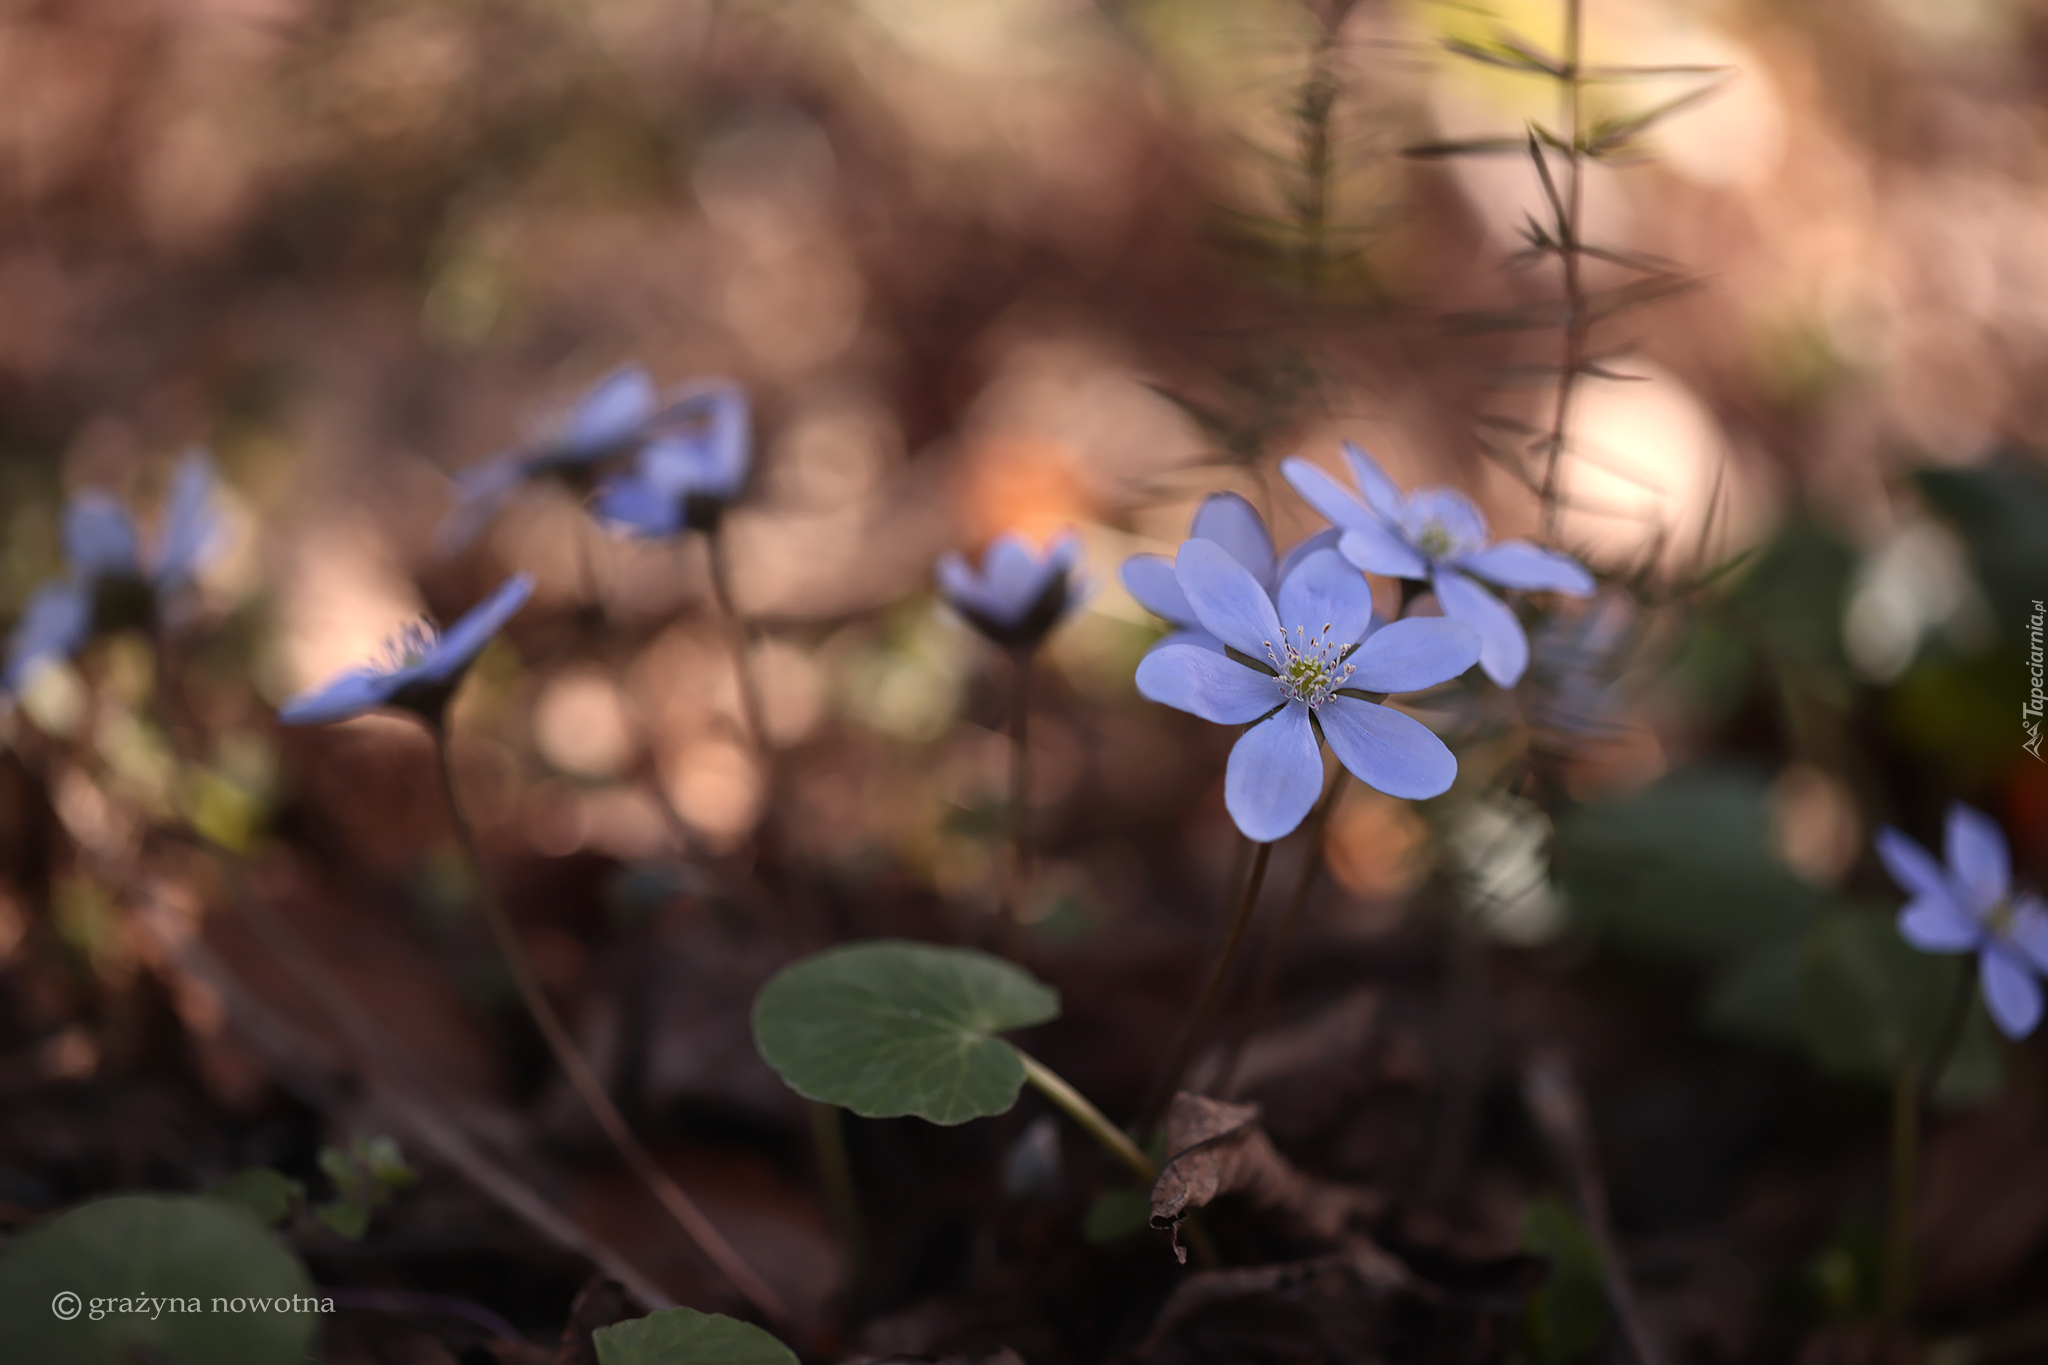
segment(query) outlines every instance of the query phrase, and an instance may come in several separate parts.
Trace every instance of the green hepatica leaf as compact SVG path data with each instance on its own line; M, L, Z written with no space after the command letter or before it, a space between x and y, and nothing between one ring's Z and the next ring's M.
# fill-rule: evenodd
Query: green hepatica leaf
M1921 954L1900 939L1888 916L1843 911L1818 923L1802 944L1797 1006L1798 1024L1812 1059L1824 1070L1850 1078L1886 1084L1902 1058L1924 1067L1959 986L1975 990L1975 963L1967 958ZM1957 1046L1944 1071L1938 1098L1951 1102L1979 1101L1997 1092L2003 1080L2004 1049L1993 1034L1981 1005L1973 1001Z
M1825 898L1777 860L1770 843L1768 782L1760 775L1737 770L1701 768L1676 772L1646 790L1612 802L1582 808L1559 827L1554 850L1555 870L1580 921L1642 951L1715 964L1735 961L1760 948L1798 936L1825 910Z
M776 1338L760 1328L728 1317L679 1307L596 1330L593 1334L599 1365L797 1365L797 1357Z
M787 967L766 985L752 1014L755 1038L762 1055L792 1088L809 1098L843 1106L864 1117L918 1116L944 1126L1002 1113L1012 1107L1026 1076L1016 1049L993 1035L1045 1022L1059 1016L1059 995L1020 969L979 951L881 939L829 950Z
M119 1197L79 1207L11 1243L0 1263L0 1332L11 1365L122 1365L141 1360L175 1362L179 1365L301 1365L307 1358L315 1326L308 1277L292 1251L239 1207L208 1197Z

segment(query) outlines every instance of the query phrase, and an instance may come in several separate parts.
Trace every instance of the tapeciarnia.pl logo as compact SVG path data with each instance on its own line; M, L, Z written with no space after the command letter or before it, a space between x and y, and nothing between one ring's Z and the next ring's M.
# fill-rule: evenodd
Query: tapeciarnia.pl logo
M2022 748L2039 761L2047 762L2042 753L2042 719L2048 696L2044 696L2044 651L2043 640L2044 616L2048 616L2041 599L2032 602L2033 609L2028 628L2029 641L2028 666L2030 678L2030 691L2022 710L2022 720L2026 735Z

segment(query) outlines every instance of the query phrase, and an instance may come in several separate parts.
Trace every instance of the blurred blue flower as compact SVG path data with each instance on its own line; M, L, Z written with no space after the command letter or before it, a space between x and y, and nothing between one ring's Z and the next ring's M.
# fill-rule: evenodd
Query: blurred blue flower
M1450 488L1427 488L1404 497L1372 458L1348 440L1342 446L1364 500L1300 456L1283 461L1283 473L1296 490L1342 532L1339 547L1346 558L1366 572L1430 583L1445 615L1472 625L1482 639L1481 667L1498 686L1514 686L1528 666L1528 638L1513 611L1474 579L1511 589L1589 596L1596 586L1588 570L1569 557L1519 539L1488 543L1485 519L1470 499Z
M455 504L436 532L437 542L444 553L451 553L464 547L526 482L547 477L578 483L597 462L634 453L656 417L657 390L647 371L638 365L624 365L603 376L577 400L556 432L539 442L488 458L455 475Z
M345 673L319 688L290 699L279 710L279 720L286 725L318 725L349 719L386 706L409 710L437 724L450 697L474 659L530 597L534 579L523 573L510 578L442 634L424 622L414 622L387 646L386 658L379 663Z
M1075 574L1081 547L1072 533L1059 537L1040 554L1019 534L1007 533L990 544L978 570L960 553L948 550L937 562L936 573L942 597L991 641L1013 649L1034 647L1085 594L1085 586Z
M1271 597L1283 579L1308 554L1337 545L1340 533L1333 529L1316 534L1294 547L1284 559L1277 559L1273 543L1260 514L1243 498L1232 493L1215 493L1206 498L1197 510L1190 529L1190 538L1209 540L1221 546L1253 575ZM1225 646L1201 627L1193 608L1179 586L1172 559L1158 554L1139 554L1125 560L1120 575L1129 593L1144 607L1179 628L1154 648L1170 644L1190 644L1223 654Z
M1224 655L1193 644L1172 644L1148 654L1136 672L1141 694L1217 723L1250 725L1233 749L1226 768L1225 805L1244 835L1270 843L1294 830L1312 809L1324 782L1319 738L1327 741L1341 763L1365 784L1399 798L1424 799L1446 791L1457 775L1457 761L1440 739L1418 720L1377 703L1386 694L1421 690L1457 677L1480 658L1481 640L1468 626L1447 618L1415 618L1376 626L1369 585L1336 551L1322 550L1306 555L1281 582L1276 602L1242 563L1214 541L1193 539L1183 544L1175 561L1176 579L1201 626L1231 651Z
M155 561L145 568L138 531L126 507L108 491L96 488L79 489L66 503L61 534L67 573L36 588L10 640L4 672L0 672L0 694L15 695L39 664L77 654L98 630L131 625L156 626L165 605L191 582L218 545L220 524L212 465L205 451L193 448L181 458L167 487Z
M2042 1018L2044 1003L2040 977L2048 976L2048 906L2033 892L2014 894L2009 848L2000 827L1985 814L1957 801L1948 810L1945 829L1945 868L1919 843L1890 826L1878 830L1875 849L1894 880L1913 897L1897 918L1900 935L1912 946L1931 953L1977 952L1980 985L1992 1019L2009 1038L2018 1039L2030 1034Z
M752 442L750 408L744 389L731 381L708 379L680 389L653 425L630 470L605 483L593 502L593 513L604 521L645 536L670 537L688 530L709 530L742 491L751 467Z

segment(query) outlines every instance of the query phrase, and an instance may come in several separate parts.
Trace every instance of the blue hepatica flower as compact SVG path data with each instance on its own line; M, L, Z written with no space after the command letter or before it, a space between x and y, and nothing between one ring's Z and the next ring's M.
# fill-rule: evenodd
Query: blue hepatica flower
M1364 501L1307 460L1297 457L1282 462L1283 474L1298 492L1341 531L1340 550L1349 561L1366 572L1430 583L1445 615L1472 625L1482 639L1481 667L1498 686L1514 686L1528 666L1529 644L1518 618L1480 580L1504 588L1588 596L1595 590L1594 578L1575 559L1519 539L1488 543L1486 520L1470 500L1451 488L1426 488L1404 497L1374 460L1348 440L1342 445Z
M420 621L408 626L387 648L387 656L381 663L347 672L323 686L295 697L280 708L279 720L287 725L318 725L349 719L383 707L410 710L437 725L450 697L474 659L530 597L534 579L523 573L509 579L442 634Z
M43 584L34 591L10 640L0 693L14 695L40 665L77 654L98 630L155 625L171 598L190 585L218 545L220 524L211 460L196 447L179 460L167 489L155 556L146 564L136 526L123 503L103 489L81 489L66 502L62 532L66 575Z
M656 415L657 393L649 372L636 364L616 368L592 385L570 410L557 431L542 441L495 456L468 467L455 476L455 504L436 534L443 551L452 552L467 544L521 487L535 479L552 478L580 484L598 462L627 455L638 449Z
M1977 953L1981 989L1993 1020L2008 1037L2018 1040L2033 1031L2043 1015L2042 976L2048 976L2048 906L2033 892L2014 894L2009 849L1999 826L1984 814L1959 802L1948 809L1945 832L1945 868L1919 843L1890 826L1878 831L1875 846L1892 878L1913 897L1899 914L1898 930L1910 945L1930 953Z
M629 470L599 489L592 511L602 520L645 536L670 537L689 529L710 530L726 507L739 497L750 471L752 450L750 406L745 391L733 382L713 379L686 386L674 396Z
M1085 586L1076 575L1080 552L1079 541L1071 534L1062 535L1039 553L1022 535L1007 532L989 545L978 570L960 553L948 550L937 562L936 573L942 597L992 642L1014 649L1034 647L1085 594Z
M1442 794L1456 778L1457 760L1434 733L1410 716L1377 703L1386 694L1422 690L1458 676L1480 658L1480 639L1469 627L1448 618L1416 618L1375 626L1370 588L1334 550L1316 551L1303 558L1280 584L1276 602L1244 565L1212 540L1184 542L1175 560L1176 579L1201 626L1231 651L1223 655L1194 644L1170 644L1147 655L1137 670L1137 688L1147 697L1221 724L1250 724L1231 752L1226 771L1225 804L1240 830L1250 839L1268 843L1294 831L1315 804L1324 780L1319 735L1348 770L1371 787L1399 798L1422 799Z
M1248 570L1270 596L1276 595L1280 583L1308 553L1336 547L1340 533L1332 528L1300 543L1283 559L1276 557L1273 541L1257 511L1242 497L1227 492L1208 496L1195 513L1189 537L1215 542ZM1120 577L1136 601L1179 629L1155 645L1189 644L1224 653L1223 643L1203 629L1175 574L1174 561L1160 554L1139 554L1125 560Z

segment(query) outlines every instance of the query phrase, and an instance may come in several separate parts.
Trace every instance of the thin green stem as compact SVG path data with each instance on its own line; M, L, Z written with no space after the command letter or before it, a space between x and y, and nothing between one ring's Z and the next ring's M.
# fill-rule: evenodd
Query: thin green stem
M808 1100L812 1132L813 1149L827 1206L831 1212L852 1263L857 1266L861 1263L862 1219L845 1138L843 1114L839 1106Z
M1161 1072L1144 1109L1142 1127L1149 1128L1156 1123L1171 1100L1234 965L1262 886L1272 848L1271 842L1257 843L1249 875L1202 993L1183 1028L1168 1065Z
M1020 1048L1017 1053L1024 1067L1027 1080L1079 1125L1105 1149L1148 1185L1157 1179L1158 1169L1145 1153L1140 1149L1097 1108L1066 1081Z
M1265 952L1246 1005L1215 1082L1216 1095L1227 1098L1244 1047L1264 1016L1273 990L1286 961L1307 902L1324 869L1323 832L1347 782L1348 771L1338 763L1323 796L1305 826L1307 842L1297 876Z
M723 528L719 525L706 532L706 539L711 583L716 601L726 625L748 741L754 746L764 765L768 764L770 745L763 705L750 663L751 638L747 623L738 611L731 587L730 572Z
M443 723L430 722L444 794L460 845L479 882L478 902L525 1008L581 1100L623 1158L708 1259L756 1309L775 1322L788 1322L791 1312L639 1142L574 1041L543 988L482 859L479 845L458 793L448 734Z
M1924 1065L1916 1068L1909 1053L1901 1059L1895 1075L1891 1119L1891 1169L1883 1268L1882 1315L1887 1327L1896 1329L1910 1307L1913 1288L1913 1206L1917 1187L1922 1111L1932 1100L1960 1040L1974 990L1974 975L1964 966L1957 971L1957 981L1946 1016Z
M1030 866L1028 723L1034 651L1027 646L1011 651L1013 669L1010 722L1011 762L1008 819L1011 844L1000 907L999 941L1006 956L1018 958L1022 947L1023 902L1028 890Z
M1941 1081L1959 1045L1975 989L1975 975L1966 960L1958 964L1957 979L1946 1016L1922 1071L1919 1093L1920 1103L1924 1106L1933 1102Z
M1912 1273L1912 1210L1917 1185L1920 1114L1918 1077L1910 1061L1902 1061L1895 1073L1891 1119L1891 1161L1887 1229L1884 1252L1882 1291L1882 1315L1886 1326L1895 1328L1902 1320L1910 1301Z

